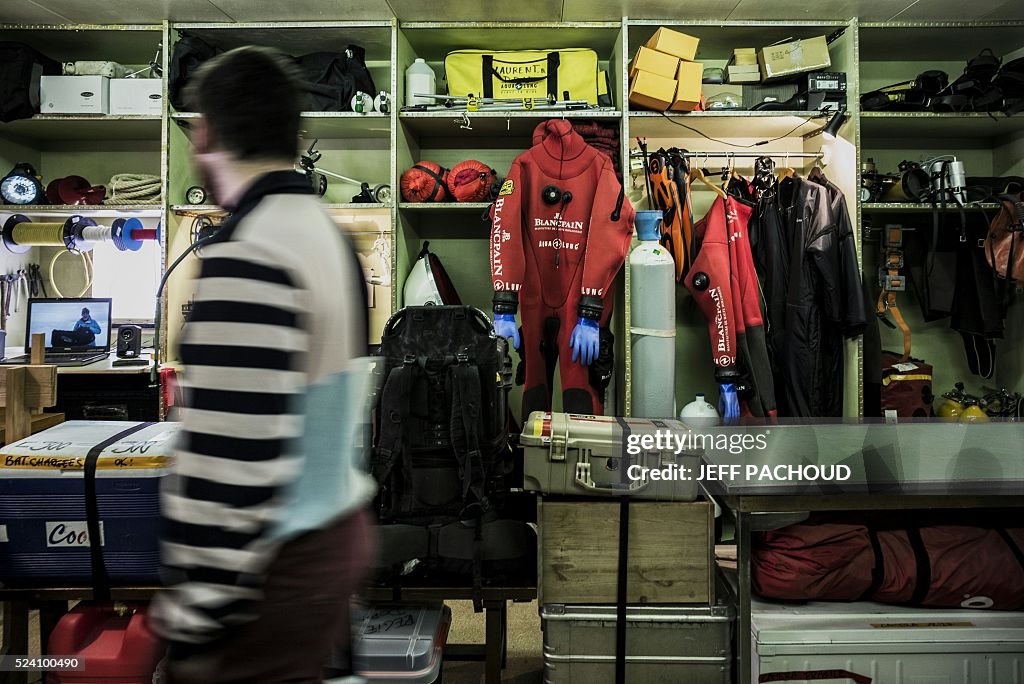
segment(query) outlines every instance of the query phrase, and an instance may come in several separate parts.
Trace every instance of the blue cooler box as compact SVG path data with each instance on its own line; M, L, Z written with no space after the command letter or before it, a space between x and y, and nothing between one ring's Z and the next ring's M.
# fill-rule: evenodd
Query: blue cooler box
M92 577L84 481L84 463L91 448L134 426L129 422L103 421L69 421L0 449L0 586L90 586ZM160 481L169 470L178 423L135 424L142 428L109 445L97 457L96 492L104 560L112 585L151 584L159 581Z

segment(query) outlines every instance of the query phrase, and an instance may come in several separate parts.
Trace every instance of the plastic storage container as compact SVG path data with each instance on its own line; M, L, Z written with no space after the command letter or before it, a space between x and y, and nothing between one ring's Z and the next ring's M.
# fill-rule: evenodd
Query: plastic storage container
M572 415L568 414L534 412L526 422L520 440L524 450L524 489L549 494L599 496L629 495L642 499L666 501L694 501L698 491L697 478L702 452L688 428L677 420L660 420ZM676 454L676 447L659 450L644 448L633 454L628 453L629 440L654 433L659 430L667 430L684 440L684 449ZM633 466L651 469L675 468L679 478L655 480L648 475L644 477Z
M434 71L422 58L418 58L406 69L405 94L406 106L423 105L432 105L438 103L434 99L414 96L418 94L436 94L436 83Z
M89 585L92 578L83 467L90 449L132 427L134 423L112 421L70 421L0 448L0 584L28 586L58 581L63 585ZM112 584L159 583L160 481L168 470L177 423L152 423L104 448L97 461L96 490L104 560Z
M145 604L80 603L60 619L50 636L47 653L57 656L74 656L81 659L82 669L75 671L50 672L46 678L46 684L152 684L158 663L163 655L163 646L159 637L146 626L145 615L147 608Z
M914 684L938 682L953 684L1001 684L1019 681L1024 668L1024 615L1018 612L910 608L872 603L844 603L816 602L798 605L778 604L754 600L751 611L752 682L765 673L841 670L873 684ZM835 684L856 684L853 677L828 679ZM811 678L802 676L791 680L801 682Z
M632 684L660 684L664 682L691 682L705 684L728 684L731 680L731 640L735 611L723 602L710 606L631 606L626 609L626 681ZM594 684L615 681L616 610L614 606L568 606L555 604L543 606L540 610L544 637L545 684Z
M675 415L675 373L676 299L675 263L672 255L659 243L662 212L655 210L637 211L636 225L639 242L631 251L629 260L631 300L633 304L630 324L632 365L631 416L649 418L669 418Z
M443 652L451 622L451 610L441 603L423 604L386 604L354 607L352 616L353 668L358 675L375 684L430 684L440 681L443 662ZM336 668L347 665L345 652L338 651L328 666Z

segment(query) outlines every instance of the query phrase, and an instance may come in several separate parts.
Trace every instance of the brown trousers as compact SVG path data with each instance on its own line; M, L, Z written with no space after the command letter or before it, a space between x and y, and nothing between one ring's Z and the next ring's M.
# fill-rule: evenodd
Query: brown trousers
M238 628L221 641L185 658L177 657L173 648L167 662L169 684L309 684L323 682L322 673L330 651L349 634L349 601L363 581L374 550L374 530L369 513L360 511L324 529L307 533L287 542L270 565L264 589L264 600L256 607L258 619Z

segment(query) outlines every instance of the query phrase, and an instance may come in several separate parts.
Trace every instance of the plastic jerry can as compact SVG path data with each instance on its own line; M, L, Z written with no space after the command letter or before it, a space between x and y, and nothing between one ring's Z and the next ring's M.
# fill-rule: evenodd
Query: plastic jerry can
M418 94L425 95L436 94L435 74L431 67L422 58L418 58L406 69L405 98L406 106L421 105L429 105L438 104L435 99L423 97L414 97Z
M49 638L48 653L57 656L75 656L83 661L84 669L77 671L50 672L46 678L46 684L152 684L157 665L163 656L163 647L158 636L145 623L146 603L92 603L82 602L60 619Z

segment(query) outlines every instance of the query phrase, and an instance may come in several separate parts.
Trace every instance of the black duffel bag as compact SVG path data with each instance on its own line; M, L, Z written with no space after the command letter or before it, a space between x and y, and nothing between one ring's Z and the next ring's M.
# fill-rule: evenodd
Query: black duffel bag
M40 112L40 78L44 75L61 75L61 63L44 55L28 45L16 42L0 42L0 121L7 122L30 117Z
M351 111L351 102L356 92L363 92L373 96L378 92L365 62L365 50L357 45L348 45L344 52L320 52L292 58L299 72L303 88L308 94L302 107L303 111L323 111L332 112ZM183 32L172 53L168 73L168 88L171 105L178 111L187 111L189 106L184 99L184 90L190 78L204 62L224 52L197 37Z
M178 112L189 111L189 105L185 100L185 88L189 80L195 72L203 63L222 52L201 39L186 33L182 33L171 54L168 72L168 92L170 103Z
M303 109L307 111L317 111L334 112L351 111L351 102L357 91L373 96L378 93L365 61L365 49L355 45L349 45L343 53L329 52L320 52L304 55L296 59L296 63L302 74L308 93L308 99Z

